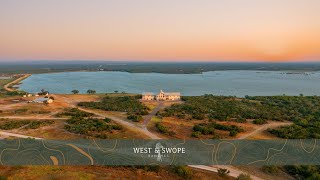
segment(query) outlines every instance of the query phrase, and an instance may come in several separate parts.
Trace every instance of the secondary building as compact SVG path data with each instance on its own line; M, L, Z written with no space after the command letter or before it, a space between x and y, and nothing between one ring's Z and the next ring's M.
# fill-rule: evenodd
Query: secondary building
M41 103L50 104L54 102L54 100L50 98L38 98L32 101L35 103Z
M150 92L147 92L142 95L142 100L147 100L148 101L155 100L155 95L154 94Z
M142 100L146 100L148 101L152 100L163 101L177 101L181 99L181 95L180 92L165 92L161 90L160 90L159 94L155 95L153 93L147 92L149 93L144 93L142 96Z

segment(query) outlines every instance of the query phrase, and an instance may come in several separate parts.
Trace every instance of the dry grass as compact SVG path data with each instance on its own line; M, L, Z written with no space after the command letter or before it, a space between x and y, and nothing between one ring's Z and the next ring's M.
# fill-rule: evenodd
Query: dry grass
M79 139L83 138L83 136L77 135L64 130L65 120L55 120L55 121L54 125L50 126L47 126L36 129L18 129L12 130L9 132L16 133L17 133L25 135L47 139L64 140Z
M141 101L142 103L143 104L149 108L149 112L150 112L155 108L157 107L159 103L156 101Z
M274 135L268 132L268 130L264 130L264 131L258 133L254 135L249 137L248 139L253 140L257 140L266 139L264 140L271 139L282 139L278 137L277 137Z
M278 173L273 174L269 174L262 171L261 167L249 166L237 166L234 168L236 168L248 173L249 174L265 179L281 180L285 179L290 180L292 180L295 179L286 173L280 170Z
M156 122L160 122L161 121L164 126L168 127L171 131L175 132L175 136L165 136L168 138L189 139L194 139L191 135L193 131L193 126L197 124L204 123L209 123L209 120L184 120L173 117L165 117L161 119L155 117L153 122L152 120L148 126L148 127L151 131L157 133L157 131L155 127L154 127ZM249 122L245 123L240 123L229 121L217 121L217 123L225 125L235 125L244 129L244 132L240 133L235 137L230 137L229 135L229 131L227 131L215 130L216 136L217 134L220 138L227 139L236 139L239 137L249 133L253 131L257 128L261 126L262 125L256 125ZM274 136L267 132L263 132L265 133L258 134L256 138L256 136L253 137L256 139L260 138L263 139L274 139ZM211 139L213 135L201 135L200 138L203 139ZM166 135L161 135L164 136Z
M62 140L66 140L81 139L86 138L86 136L69 132L64 129L65 124L66 124L65 120L62 120L58 119L60 120L55 120L55 121L54 125L47 126L41 127L37 129L30 129L20 128L11 130L7 130L7 132L15 133L29 136L42 138L47 139ZM144 139L148 138L144 136L140 133L136 132L133 130L123 127L123 129L118 131L105 132L106 136L107 135L108 139ZM0 121L10 121L10 119L1 119ZM113 124L118 124L114 122L113 122Z
M91 166L73 166L75 167L67 166L30 166L8 167L0 166L0 175L9 179L24 179L29 180L38 179L42 180L50 179L69 180L84 179L82 180L101 179L147 179L183 179L172 172L166 167L161 167L159 172L147 171L143 169L136 168L130 167L113 167ZM220 177L215 173L210 173L206 171L197 170L193 170L193 175L192 179L202 179L206 180L213 179L221 180L226 179L235 179L233 178L224 178Z

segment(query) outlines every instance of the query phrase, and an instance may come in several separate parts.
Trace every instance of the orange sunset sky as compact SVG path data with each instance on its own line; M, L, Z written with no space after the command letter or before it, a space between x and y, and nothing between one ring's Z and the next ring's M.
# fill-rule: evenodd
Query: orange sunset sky
M286 61L320 61L320 0L0 0L0 61L47 60L110 60L173 61L266 61L279 62Z

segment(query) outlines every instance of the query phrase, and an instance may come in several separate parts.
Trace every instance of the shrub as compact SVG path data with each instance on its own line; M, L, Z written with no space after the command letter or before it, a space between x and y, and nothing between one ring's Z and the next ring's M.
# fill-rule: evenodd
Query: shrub
M251 180L251 178L249 174L240 174L237 178L237 180Z
M27 93L23 91L14 91L10 92L7 92L6 95L11 96L24 95L28 94Z
M218 175L221 177L226 177L230 172L228 169L220 168L218 170Z
M189 168L185 166L175 166L173 170L177 175L186 179L191 179L193 174L192 169Z
M201 133L202 132L197 131L195 132L193 132L191 136L196 138L200 137Z
M56 123L52 120L44 120L42 121L33 121L24 128L29 129L38 129L40 127L50 125Z
M307 128L298 125L292 124L294 125L287 126L283 126L278 129L268 129L268 130L270 133L282 138L291 139L304 139L315 138L318 134L319 136L319 131L318 131L311 127Z
M193 113L192 118L200 120L202 120L206 117L205 116L204 114L196 113L197 114L194 114Z
M85 119L81 117L73 117L65 121L69 124L65 125L65 129L71 132L75 133L80 134L97 137L102 138L106 138L105 132L111 132L114 130L121 130L122 128L123 127L119 125L106 123L104 120L91 118Z
M236 118L236 120L234 121L241 123L246 123L248 121L244 118L240 117L241 118Z
M103 120L107 123L110 123L111 121L111 119L110 118L106 118Z
M158 165L148 165L146 166L133 166L136 168L140 169L144 169L145 171L149 171L158 173L160 171L161 167Z
M131 120L135 122L139 122L139 121L143 120L142 116L140 115L133 114L129 114L127 117L128 120Z
M81 102L77 105L89 108L100 109L107 111L114 111L127 112L128 116L127 118L134 121L139 121L142 119L141 115L147 115L149 110L146 106L139 102L138 97L136 96L130 96L114 97L106 96L99 102ZM131 116L131 115L135 115L136 116Z
M22 121L15 120L17 121L6 121L5 123L1 123L0 125L0 129L7 130L16 129L21 127L30 123L30 121L28 120L20 120Z
M44 90L43 88L40 93L37 94L40 95L44 95L49 94L49 92Z
M17 114L20 113L24 113L28 111L28 109L18 109L13 112Z
M235 130L231 130L229 133L230 138L231 137L234 137L239 133Z
M63 111L65 112L59 113L55 116L60 117L66 116L77 117L90 117L94 115L95 114L79 110L78 108L67 108Z
M122 130L122 126L118 125L111 125L112 128L110 129L117 130Z
M6 176L0 175L0 180L7 180L8 178Z
M266 124L267 122L267 120L263 119L256 119L252 122L255 124L262 125L262 124Z
M160 133L165 134L170 136L174 136L176 133L172 131L169 130L168 127L164 126L162 123L158 122L157 121L156 126L157 129Z
M169 130L168 129L166 126L162 125L162 123L158 122L157 124L156 122L156 127L159 132L164 134L168 133Z
M320 173L320 167L315 165L292 165L288 166L284 166L285 170L291 175L293 176L297 179L319 179Z
M276 166L263 166L262 169L263 172L271 174L277 174L279 172L279 168Z
M204 135L214 135L215 133L215 129L226 131L229 131L229 135L233 137L237 135L239 132L243 132L244 130L240 127L233 125L230 126L226 125L218 124L214 122L206 124L205 123L201 124L198 124L193 127L193 131L195 132L199 132Z
M185 119L185 115L186 114L180 113L176 116L180 119Z

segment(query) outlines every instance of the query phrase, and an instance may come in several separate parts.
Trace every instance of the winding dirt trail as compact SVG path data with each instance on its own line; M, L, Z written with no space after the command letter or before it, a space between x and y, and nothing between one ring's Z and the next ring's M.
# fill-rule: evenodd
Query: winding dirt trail
M2 131L0 131L0 135L6 137L10 137L25 138L30 138L39 139L37 140L41 139L42 139L42 138L30 136L23 135L15 133L11 133Z
M189 165L189 167L196 168L196 169L200 169L212 172L214 172L218 173L218 169L220 168L227 169L231 172L227 175L229 176L237 178L240 174L248 174L244 172L231 166L221 166L223 165L216 166L212 166L196 165ZM256 176L252 175L250 175L251 179L254 180L262 180L262 179Z
M72 99L67 98L63 98L70 106L71 107L76 107L83 111L87 112L92 113L101 118L109 118L114 121L122 125L127 128L132 130L143 134L151 139L161 139L161 138L149 131L146 127L148 123L152 118L161 108L161 104L158 105L145 119L144 123L144 127L140 127L134 124L129 122L122 119L106 113L97 112L97 111L90 109L79 107L76 106L76 101ZM208 171L217 173L219 168L227 169L230 171L229 176L235 177L235 178L239 176L241 174L247 174L247 172L245 172L232 166L216 165L211 166L199 165L189 165L189 167ZM269 128L275 128L281 126L293 124L290 122L270 122L270 123L262 125L260 127L249 133L241 136L237 139L246 139L250 137L254 136L264 131ZM5 136L11 136L21 138L30 138L41 139L43 138L32 137L14 133L11 133L0 131L0 135ZM252 179L257 180L261 180L262 178L257 177L253 175L250 175ZM17 118L26 118L24 117L14 117Z
M146 127L142 128L135 125L131 123L110 115L98 113L93 110L83 108L79 108L80 110L95 114L101 117L107 117L124 126L128 128L132 128L140 132L145 134L147 136L152 139L161 139L161 138L149 131ZM208 171L217 173L219 168L227 169L230 171L229 176L236 178L241 174L247 174L247 172L245 172L232 166L218 165L211 166L199 165L189 165L189 167ZM254 131L248 134L239 137L239 139L245 139L261 132L269 128L275 128L284 125L288 125L291 123L285 122L271 122L271 123L263 125ZM155 114L161 109L161 105L158 105L149 115L151 116L147 116L147 120L146 118L144 122L145 127L146 125ZM253 175L249 176L254 180L261 180L263 179Z
M26 74L21 77L11 82L10 82L4 86L4 89L7 91L12 92L17 90L9 88L10 86L16 84L25 79L29 77L30 76L32 75L30 74Z
M281 122L273 121L266 124L262 125L258 128L251 132L247 134L245 134L241 136L238 138L236 139L246 139L250 137L254 136L261 133L266 130L270 128L276 128L282 126L286 126L294 124L291 122Z
M164 107L164 103L163 102L159 102L157 106L157 107L154 108L151 113L150 113L144 118L144 122L143 123L146 128L147 125L150 121L157 113L160 109Z
M14 119L21 120L67 120L68 118L51 117L44 117L32 116L28 117L24 116L0 116L0 119L5 119L16 120Z
M161 139L161 138L154 134L150 132L147 128L143 128L136 126L136 125L126 121L114 116L102 113L99 113L93 110L84 108L79 108L78 106L78 109L86 112L92 113L103 118L108 118L126 127L126 128L131 129L140 133L144 134L151 139Z

